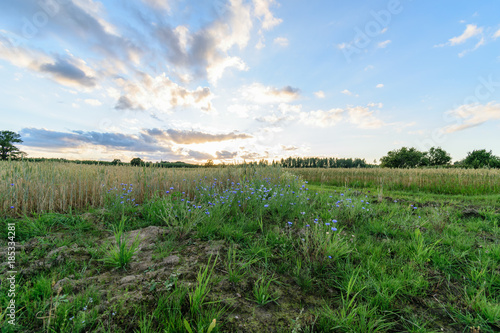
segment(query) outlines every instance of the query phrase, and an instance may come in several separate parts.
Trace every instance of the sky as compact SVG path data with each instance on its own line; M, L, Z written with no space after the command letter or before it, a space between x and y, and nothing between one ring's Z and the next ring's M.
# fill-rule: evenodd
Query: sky
M216 163L229 163L264 159L275 160L292 156L364 158L371 164L392 150L405 146L427 151L430 147L443 147L456 162L475 149L487 149L500 156L500 1L424 0L345 1L335 0L216 0L212 1L190 0L3 0L0 4L0 129L19 133L24 143L19 147L31 157L130 161L134 156L149 161L180 161L203 164L211 158Z

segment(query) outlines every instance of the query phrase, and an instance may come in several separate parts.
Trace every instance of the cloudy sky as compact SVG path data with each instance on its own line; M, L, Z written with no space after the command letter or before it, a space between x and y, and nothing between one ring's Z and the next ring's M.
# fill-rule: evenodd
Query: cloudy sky
M5 0L0 2L0 130L11 130L20 133L24 142L22 149L32 156L129 161L133 156L152 161L163 160L202 163L211 158L217 163L257 159L277 159L290 156L360 157L372 162L391 150L406 146L426 150L433 146L442 146L456 161L474 149L488 149L500 155L500 4L497 0L472 1L456 0L427 1L423 0L346 1L334 0L301 1L295 0L101 0Z

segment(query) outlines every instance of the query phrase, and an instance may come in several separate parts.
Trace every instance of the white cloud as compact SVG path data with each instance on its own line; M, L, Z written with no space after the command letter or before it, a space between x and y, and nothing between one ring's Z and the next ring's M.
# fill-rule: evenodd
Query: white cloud
M249 118L251 111L259 108L258 106L252 105L234 104L229 106L228 105L227 111L236 115L240 118Z
M460 36L454 37L449 40L449 45L453 46L465 43L467 40L475 36L479 35L483 33L483 27L479 28L475 25L469 24L466 27L465 31Z
M314 92L314 95L318 98L325 98L325 96L324 92L320 90L321 91Z
M84 102L92 106L99 106L103 104L98 100L94 99L85 99Z
M494 39L496 39L500 37L500 29L498 30L497 30L493 36Z
M274 16L269 7L277 1L273 0L253 0L254 6L254 12L257 17L261 19L261 25L264 30L269 30L283 22L282 19L274 17Z
M302 109L302 105L301 104L295 105L285 103L281 103L278 105L278 109L285 115L291 115L300 113Z
M379 128L386 125L383 121L379 119L374 115L374 111L370 111L368 107L357 106L357 107L347 107L349 118L349 122L356 125L360 128L367 129L374 129Z
M352 96L354 95L352 92L347 89L345 89L342 91L340 92L345 95Z
M365 67L364 70L366 71L371 70L375 68L373 65L369 65Z
M490 120L496 120L500 119L500 103L492 102L484 105L479 103L462 105L455 109L448 112L448 113L457 118L457 123L447 126L443 129L445 133L450 133L466 129L472 127L480 125Z
M241 89L242 95L244 99L256 103L264 104L283 103L281 102L287 103L297 99L300 95L299 90L290 86L287 86L280 89L273 87L269 86L265 86L259 83L255 83L249 86L246 86Z
M388 40L378 43L378 48L386 48L391 42L391 40Z
M381 84L377 84L376 87L377 88L383 88L384 86L384 84L380 83Z
M460 35L452 38L446 43L435 45L435 47L452 46L460 45L465 43L472 38L476 37L479 41L476 44L472 49L467 49L459 53L459 57L462 57L468 53L477 50L481 46L485 44L486 40L483 33L484 29L483 27L479 27L476 25L471 24L467 24L464 32Z
M170 8L170 0L141 0L150 6L154 8L166 10L169 10Z
M175 107L192 107L200 109L203 112L215 114L216 112L212 105L213 95L209 87L198 87L193 90L189 90L177 84L167 77L164 73L155 77L143 73L141 79L130 81L120 78L115 81L122 89L125 93L120 97L115 109L145 110L153 108L170 115Z
M338 109L333 109L326 111L321 110L306 112L300 114L300 121L306 125L323 128L329 127L337 125L341 120L342 122L344 110L337 108Z
M273 42L278 45L284 47L288 46L289 44L289 40L287 38L283 37L276 37Z
M366 106L371 107L376 107L381 108L383 107L383 103L376 103L372 102L370 103Z

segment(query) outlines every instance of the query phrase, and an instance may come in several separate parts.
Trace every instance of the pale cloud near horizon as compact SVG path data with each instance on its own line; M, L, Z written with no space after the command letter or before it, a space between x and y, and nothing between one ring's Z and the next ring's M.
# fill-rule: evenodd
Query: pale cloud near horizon
M305 124L310 126L323 128L335 126L342 121L343 117L344 110L339 108L335 108L327 111L319 110L301 113L299 116L300 121Z
M451 133L459 131L480 125L490 120L500 120L500 103L494 102L494 101L487 104L478 104L480 103L462 105L453 110L452 110L447 113L453 116L458 120L456 124L449 125L443 128L444 133Z
M377 84L376 87L377 88L383 88L384 86L384 84L380 83L381 84Z
M374 111L372 111L367 107L358 106L356 107L349 107L347 108L349 118L349 122L355 125L359 128L366 129L376 129L386 125L383 121L379 119L374 115Z

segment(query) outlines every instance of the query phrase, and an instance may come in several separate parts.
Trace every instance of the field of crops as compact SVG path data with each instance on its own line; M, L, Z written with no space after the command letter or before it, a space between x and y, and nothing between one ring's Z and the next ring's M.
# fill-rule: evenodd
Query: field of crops
M446 188L495 189L498 174L488 171L428 170L295 170L266 167L240 167L193 169L160 169L135 167L6 162L0 164L0 254L14 264L0 264L0 276L15 275L15 284L3 282L0 288L0 323L13 319L17 325L3 325L2 332L337 332L496 332L500 330L500 207L493 202L479 206L464 204L427 204L418 193L412 193L412 183L421 184L432 178L435 183L427 191ZM377 187L377 179L408 192L405 199L382 200L362 186ZM338 186L316 191L320 181ZM343 178L352 183L333 183ZM485 195L498 196L492 189ZM357 175L359 184L353 187Z
M164 195L173 188L177 191L192 193L199 184L209 184L215 179L225 180L218 186L222 186L227 182L237 181L244 178L250 180L258 174L256 169L251 167L240 168L171 169L148 167L112 166L80 165L66 163L50 162L35 163L31 162L0 162L0 214L9 215L49 212L69 212L70 210L102 207L110 202L114 203L124 201L128 203L133 199L135 204L140 204L151 198ZM266 173L278 177L279 169L267 169Z
M389 190L400 190L414 192L424 192L440 194L461 195L474 195L500 193L500 169L398 169L378 168L368 169L364 168L338 169L316 169L291 169L293 173L299 175L313 183L318 184L357 188L367 188Z

